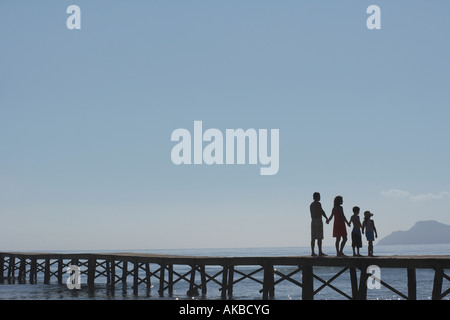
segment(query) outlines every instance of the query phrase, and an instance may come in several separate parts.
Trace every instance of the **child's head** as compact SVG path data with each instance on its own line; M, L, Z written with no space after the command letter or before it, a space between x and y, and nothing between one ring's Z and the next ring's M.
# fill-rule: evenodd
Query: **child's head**
M372 217L373 215L374 214L369 211L365 211L364 213L364 217L366 220L370 219L371 215Z
M357 206L354 206L353 209L353 213L357 215L359 214L360 210L361 209Z
M343 204L343 197L341 196L336 196L334 200L334 207L337 207Z

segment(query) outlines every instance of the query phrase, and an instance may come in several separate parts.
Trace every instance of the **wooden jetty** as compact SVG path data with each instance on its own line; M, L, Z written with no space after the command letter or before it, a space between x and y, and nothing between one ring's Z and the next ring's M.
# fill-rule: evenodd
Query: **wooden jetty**
M444 299L450 292L450 288L443 290L444 280L447 285L450 278L445 272L450 268L450 255L426 256L341 257L280 256L262 257L224 257L165 255L137 253L42 253L0 252L0 282L8 281L13 282L36 284L39 278L45 285L53 281L62 284L69 276L65 269L71 265L76 265L85 279L84 283L90 286L102 279L112 291L120 283L125 286L131 278L133 291L137 294L140 284L150 290L152 281L156 279L159 295L172 295L175 285L182 280L188 283L187 295L206 295L208 282L215 283L219 288L222 299L232 298L234 284L246 279L261 284L262 299L271 299L275 297L275 288L280 282L287 281L301 289L302 300L310 300L325 287L329 287L348 299L365 300L367 296L367 280L372 275L367 273L367 268L374 265L380 268L401 268L407 270L407 293L402 292L380 279L380 284L405 299L416 300L416 269L434 269L434 277L431 298L435 300ZM350 278L351 295L331 284L336 278L348 271ZM316 267L336 267L340 270L328 280L324 280L314 272ZM177 266L184 266L185 272L177 271Z

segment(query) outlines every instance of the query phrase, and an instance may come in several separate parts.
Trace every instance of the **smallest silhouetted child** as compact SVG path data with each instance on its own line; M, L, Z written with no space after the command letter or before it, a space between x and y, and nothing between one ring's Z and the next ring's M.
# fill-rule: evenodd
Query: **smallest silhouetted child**
M361 227L362 227L359 216L360 211L359 207L355 206L354 208L353 206L353 214L351 218L350 219L350 224L353 224L353 228L351 233L352 241L353 256L361 256L359 251L362 246L361 231Z
M364 230L366 230L366 238L368 241L368 255L372 257L373 255L373 242L377 236L377 232L374 221L370 218L374 215L369 211L365 211L364 214L364 220L362 226L362 232L364 235Z

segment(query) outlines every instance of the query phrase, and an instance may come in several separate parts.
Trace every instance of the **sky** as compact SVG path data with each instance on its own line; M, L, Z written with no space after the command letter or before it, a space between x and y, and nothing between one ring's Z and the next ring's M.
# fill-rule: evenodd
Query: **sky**
M301 1L297 0L163 1L4 1L0 5L0 250L107 250L305 246L310 244L310 205L314 191L320 192L327 217L331 212L334 197L342 194L344 213L350 219L353 205L373 212L380 239L396 230L407 230L420 220L436 220L450 225L450 149L447 144L450 133L450 25L448 1ZM203 129L279 129L279 170L276 175L260 176L260 165L174 165L171 160L173 130L183 127L193 133L194 121L202 121ZM381 8L381 30L367 29L367 6L374 4ZM75 3L81 10L81 29L68 30L66 8ZM333 245L332 224L324 225L324 245Z

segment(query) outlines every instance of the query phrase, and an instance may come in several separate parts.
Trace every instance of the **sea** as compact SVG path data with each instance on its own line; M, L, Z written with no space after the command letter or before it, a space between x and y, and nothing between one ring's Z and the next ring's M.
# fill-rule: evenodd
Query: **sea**
M187 294L189 283L183 280L175 283L173 294L169 296L167 292L161 297L158 292L158 279L152 278L152 287L148 290L145 284L140 285L137 293L133 292L132 279L124 286L119 282L112 290L100 276L93 287L87 286L85 279L81 279L81 289L69 289L65 283L69 275L65 277L62 285L53 278L50 284L43 284L43 277L42 272L38 275L37 284L23 284L4 282L0 284L0 300L7 300L177 300L221 300L220 286L212 281L208 282L206 295L200 295L193 297ZM266 248L230 248L138 250L129 250L130 252L164 254L171 254L191 256L224 256L228 257L251 256L289 256L310 255L310 247L270 247ZM374 247L374 255L379 256L410 255L450 255L450 244L432 245L386 245ZM261 284L251 279L244 279L234 285L231 300L262 300ZM407 296L407 269L381 268L379 277L386 283L403 293ZM434 270L428 269L416 269L417 299L422 300L430 300L433 286ZM300 300L302 296L301 288L288 281L283 281L275 285L275 300ZM401 297L389 289L383 286L367 290L367 300L401 300ZM333 286L351 296L350 276L348 270L332 281ZM325 287L314 296L314 300L346 300L344 296L329 287ZM337 267L314 267L314 274L325 280L329 279L343 268ZM275 266L282 274L288 274L296 270L294 266ZM243 273L248 274L257 269L259 266L243 266L235 268ZM180 274L184 274L190 270L188 266L175 266L174 270ZM222 267L206 267L207 274L213 275L220 271ZM331 256L335 255L335 247L324 247L323 252ZM124 250L107 250L103 251L81 251L94 253L103 252L124 252ZM252 274L252 278L263 280L263 272ZM450 287L450 281L444 279L443 290ZM292 277L301 282L301 271ZM347 247L343 252L348 255L352 255L351 248ZM315 290L322 285L319 281L314 280ZM73 251L58 251L62 253L76 253ZM366 255L367 253L362 248L361 254ZM159 266L150 266L155 270ZM446 274L450 274L450 270L445 270ZM444 298L450 300L450 294ZM280 278L276 274L275 281ZM235 280L240 276L236 273Z

